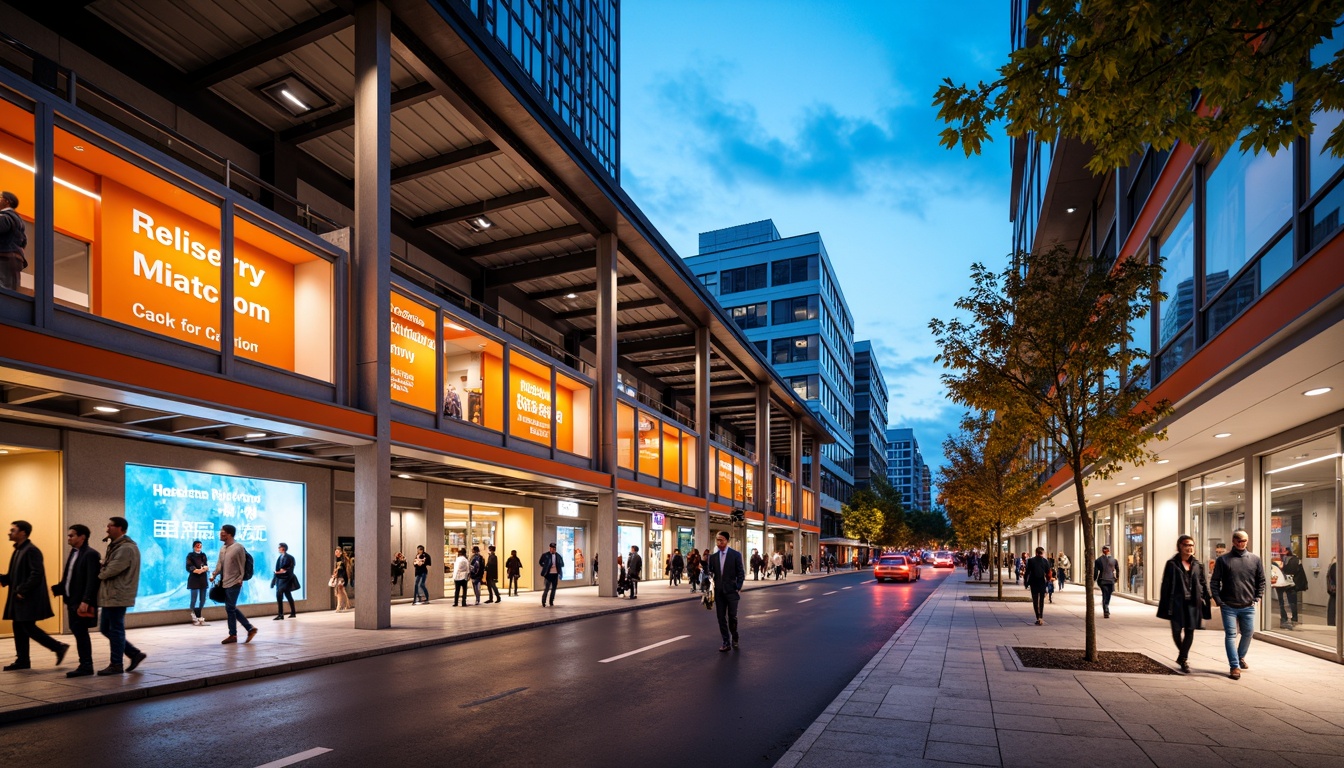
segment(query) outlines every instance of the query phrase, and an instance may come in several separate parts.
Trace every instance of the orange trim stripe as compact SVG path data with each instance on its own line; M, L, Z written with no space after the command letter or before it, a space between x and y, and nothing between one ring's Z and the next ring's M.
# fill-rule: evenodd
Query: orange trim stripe
M617 478L617 490L620 492L661 499L667 502L683 506L702 507L706 501L702 498L671 490L659 488L623 478Z
M543 475L593 486L610 487L610 476L604 473L571 466L564 463L520 453L497 446L488 445L445 433L399 422L393 421L391 425L391 435L393 442L411 447L423 448L449 456L470 459L510 469Z

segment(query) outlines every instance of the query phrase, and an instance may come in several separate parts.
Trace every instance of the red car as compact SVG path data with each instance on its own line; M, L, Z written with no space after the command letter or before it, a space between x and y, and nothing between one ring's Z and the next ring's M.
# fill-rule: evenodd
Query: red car
M920 580L920 566L914 559L903 555L888 555L880 558L877 562L875 568L875 575L877 582L881 583L889 580L910 582Z

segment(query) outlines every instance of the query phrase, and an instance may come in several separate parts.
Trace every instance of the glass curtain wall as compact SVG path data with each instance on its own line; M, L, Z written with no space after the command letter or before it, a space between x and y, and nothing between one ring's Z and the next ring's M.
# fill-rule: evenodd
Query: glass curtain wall
M1196 556L1205 559L1211 577L1214 560L1231 548L1231 532L1246 526L1246 491L1244 467L1239 464L1185 482L1186 503L1188 518L1187 531L1196 541Z
M1338 555L1336 491L1340 454L1337 435L1331 434L1269 454L1262 461L1262 494L1268 531L1260 539L1258 549L1268 569L1270 580L1267 614L1262 623L1266 630L1334 649L1337 645L1335 597L1327 585L1338 577Z
M1122 549L1123 558L1119 558L1123 569L1123 579L1119 587L1120 591L1142 598L1145 590L1146 538L1146 515L1142 498L1135 498L1116 505L1116 519L1122 527L1123 536Z

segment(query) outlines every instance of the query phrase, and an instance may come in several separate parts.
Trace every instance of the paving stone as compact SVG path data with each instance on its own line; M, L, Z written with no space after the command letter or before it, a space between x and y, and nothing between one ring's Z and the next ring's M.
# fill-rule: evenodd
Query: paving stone
M1154 764L1160 768L1190 768L1194 766L1226 766L1230 764L1208 746L1159 742L1143 742L1140 746Z
M982 727L993 728L995 724L992 713L985 711L974 711L970 710L935 707L932 718L932 724L945 724L963 726Z
M1001 766L998 747L982 746L959 743L930 741L925 746L924 758L965 765L986 766Z
M927 737L931 741L935 741L984 746L997 746L996 732L994 727L979 727L956 724L936 723L930 726Z

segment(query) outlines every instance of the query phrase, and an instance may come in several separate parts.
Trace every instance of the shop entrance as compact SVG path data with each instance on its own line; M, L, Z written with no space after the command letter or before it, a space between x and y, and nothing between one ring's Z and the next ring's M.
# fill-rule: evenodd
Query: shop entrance
M498 562L500 590L504 590L508 583L506 565L511 552L517 550L521 563L519 589L530 589L532 571L531 527L532 509L503 507L446 500L444 512L443 575L446 593L451 594L453 589L452 572L459 550L465 549L469 559L472 547L479 547L482 557L488 557L490 545L495 545ZM566 556L567 565L571 562Z
M61 454L57 451L36 450L0 444L0 488L4 489L5 502L12 515L0 523L7 533L11 521L19 519L29 522L33 528L30 540L42 553L48 586L60 582L67 549L61 509ZM52 634L60 632L63 623L64 605L60 598L53 598L49 592L39 597L52 601L53 618L39 622L38 626ZM0 636L12 637L11 622L0 620ZM102 539L101 532L94 530L90 538Z

